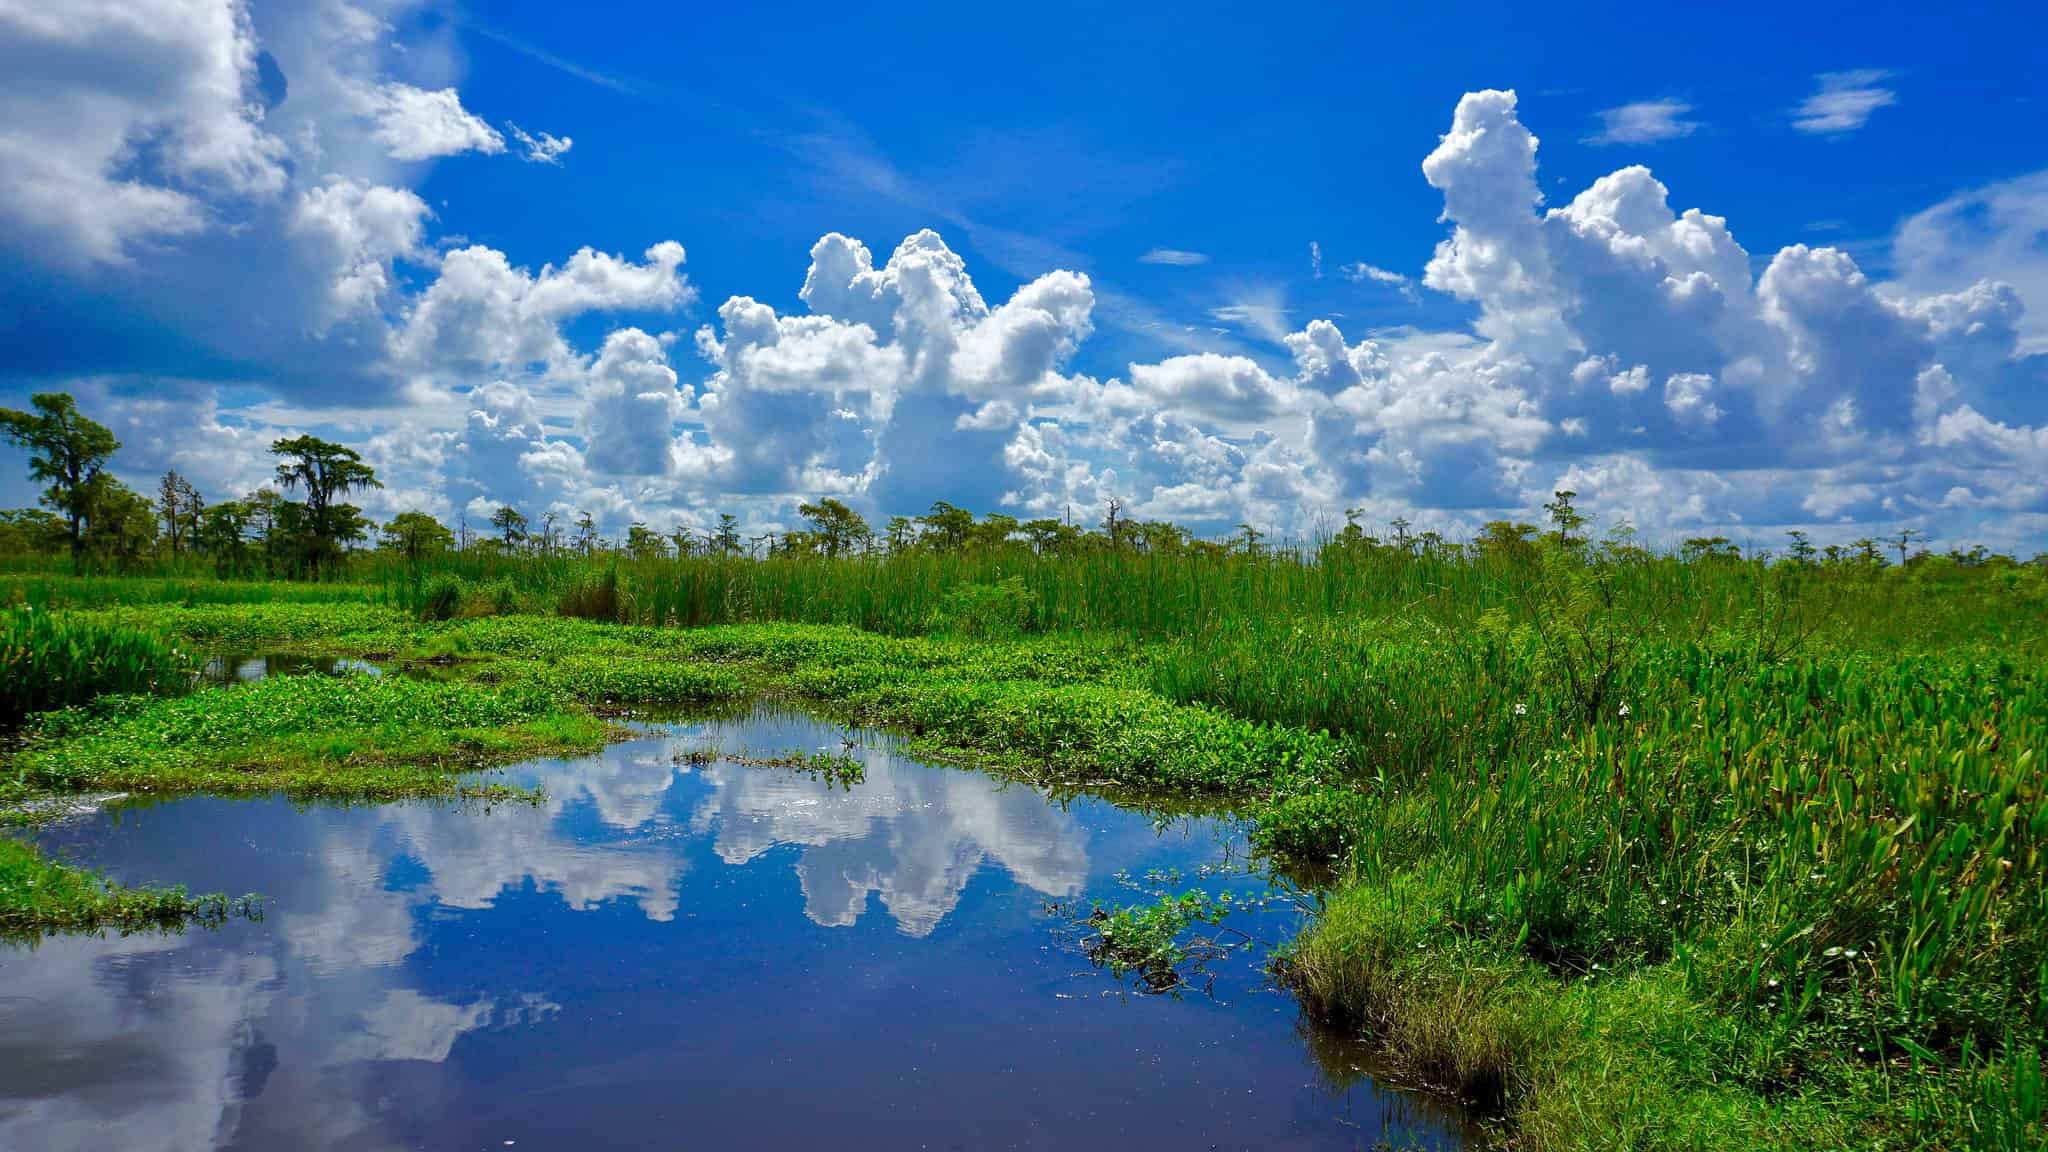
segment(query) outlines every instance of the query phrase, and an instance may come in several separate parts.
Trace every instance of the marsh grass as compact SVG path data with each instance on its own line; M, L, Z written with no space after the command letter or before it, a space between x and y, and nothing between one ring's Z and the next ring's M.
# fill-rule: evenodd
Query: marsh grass
M157 631L127 626L117 622L50 612L23 605L0 612L0 728L12 727L29 714L80 703L106 693L147 693L184 688L191 676L194 663L189 653Z
M251 897L232 899L220 894L193 896L181 888L127 888L112 884L90 872L49 860L28 845L0 835L0 941L31 945L53 933L115 931L124 935L141 931L175 932L194 927L214 927L235 916L259 916L261 906Z
M361 566L359 576L377 589L369 599L417 613L428 580L446 574L473 588L503 582L523 608L608 621L692 627L742 623L785 622L842 625L894 636L924 635L987 599L1024 632L1109 633L1162 640L1258 622L1298 623L1405 615L1465 627L1495 608L1525 620L1544 607L1543 585L1557 577L1528 557L1453 550L1356 549L1330 544L1254 556L1099 550L1071 556L1040 556L1021 548L956 552L913 551L889 557L692 557L680 559L537 557L450 553L419 569L381 559ZM1733 559L1694 561L1625 548L1599 560L1613 605L1631 617L1687 636L1757 622L1774 623L1795 637L1817 612L1827 617L1827 629L1873 651L1920 645L1934 634L1953 642L2042 643L2039 615L2048 608L2048 569L2038 565L1970 568L1934 556L1906 567L1878 568L1860 564L1804 565Z

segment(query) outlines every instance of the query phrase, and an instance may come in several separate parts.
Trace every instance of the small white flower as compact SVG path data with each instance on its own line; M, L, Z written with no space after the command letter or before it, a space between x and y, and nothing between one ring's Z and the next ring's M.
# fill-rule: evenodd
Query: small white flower
M1524 717L1527 713L1527 705L1524 703L1516 703L1514 710L1515 715Z
M1628 717L1631 714L1630 709L1627 704L1623 703L1619 709L1619 715L1624 718Z

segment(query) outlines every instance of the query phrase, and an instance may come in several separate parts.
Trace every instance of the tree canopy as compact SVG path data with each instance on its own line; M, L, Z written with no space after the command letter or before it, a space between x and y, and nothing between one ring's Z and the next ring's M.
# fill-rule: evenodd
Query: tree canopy
M80 414L71 395L61 393L35 393L31 398L32 411L0 408L0 436L31 452L31 478L47 484L41 502L65 518L70 549L75 563L84 552L86 525L93 519L95 501L108 498L108 491L102 483L104 464L121 445L110 429Z

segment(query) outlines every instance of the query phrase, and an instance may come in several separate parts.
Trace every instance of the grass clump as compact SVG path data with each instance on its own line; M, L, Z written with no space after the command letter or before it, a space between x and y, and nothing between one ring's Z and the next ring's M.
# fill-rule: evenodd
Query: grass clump
M178 931L193 926L217 926L231 916L257 913L251 898L232 899L220 894L193 896L181 888L127 888L112 884L90 872L48 860L28 845L0 835L0 941L32 944L51 933L113 930L125 934L140 931Z
M105 693L143 693L184 689L192 674L190 654L158 633L101 618L56 614L20 605L0 615L0 728L15 725L29 714L80 703Z

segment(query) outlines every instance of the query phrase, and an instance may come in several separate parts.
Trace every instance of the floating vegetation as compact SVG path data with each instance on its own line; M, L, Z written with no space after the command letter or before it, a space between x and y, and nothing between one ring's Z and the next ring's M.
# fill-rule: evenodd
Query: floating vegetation
M821 749L811 752L762 757L741 754L721 757L731 762L751 767L784 769L846 789L865 780L865 768L863 762L849 752Z
M1112 907L1094 904L1081 913L1073 902L1047 902L1047 912L1064 923L1065 929L1094 965L1120 980L1130 976L1138 990L1153 995L1213 990L1214 974L1209 965L1254 943L1252 936L1222 923L1239 906L1230 893L1213 894L1193 889L1178 896L1161 896L1154 903Z

